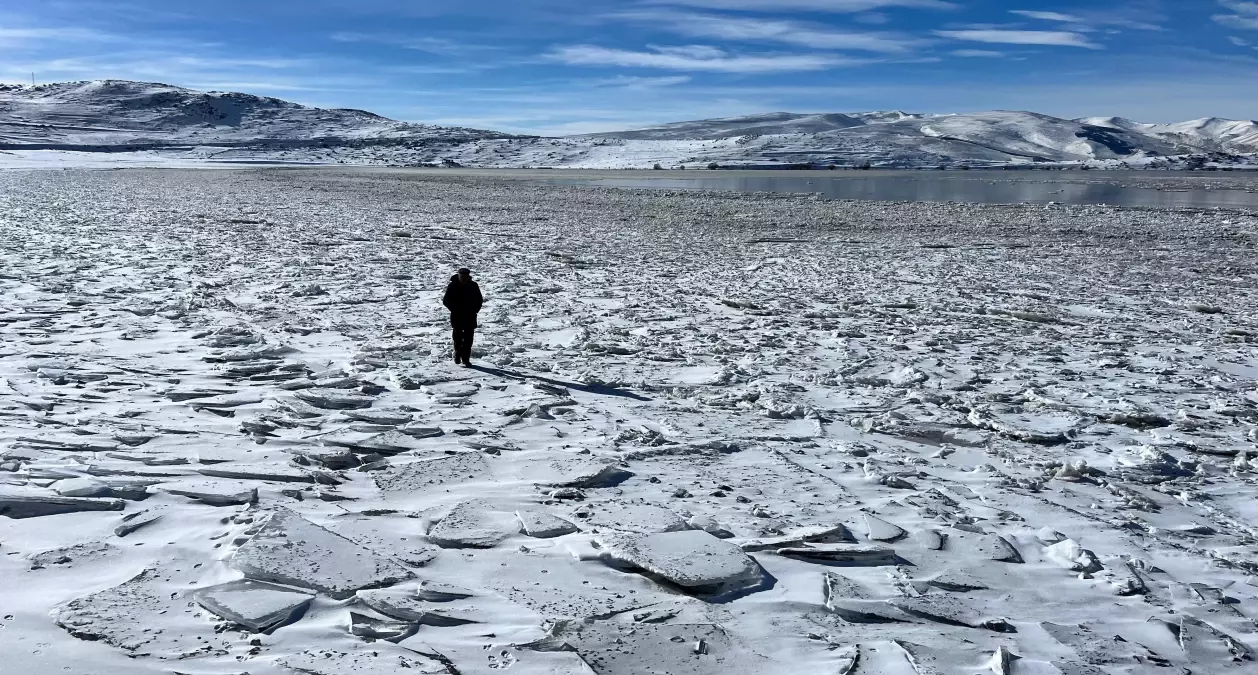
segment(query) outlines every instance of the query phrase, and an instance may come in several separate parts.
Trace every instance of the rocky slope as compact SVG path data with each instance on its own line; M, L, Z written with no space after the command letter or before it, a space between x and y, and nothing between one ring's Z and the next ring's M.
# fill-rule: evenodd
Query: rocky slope
M370 144L374 142L435 141L461 142L506 136L493 132L400 122L359 110L313 108L273 98L240 93L203 92L162 84L110 80L89 82L58 83L33 87L0 85L0 149L117 149L179 145L233 146L240 145L288 147L312 144Z

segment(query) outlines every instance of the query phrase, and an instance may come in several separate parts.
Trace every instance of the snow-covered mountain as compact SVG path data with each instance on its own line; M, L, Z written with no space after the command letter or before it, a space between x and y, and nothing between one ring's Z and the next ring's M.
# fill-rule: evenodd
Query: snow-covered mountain
M606 141L734 141L733 146L710 145L693 147L694 161L821 163L847 164L865 162L901 166L971 163L1063 162L1136 160L1207 152L1258 153L1258 125L1251 121L1209 120L1162 125L1134 123L1116 118L1065 119L1018 110L945 115L912 114L896 112L807 115L784 113L686 122L630 131L599 134L588 137Z
M0 86L0 153L0 166L9 158L34 151L106 151L115 157L135 150L186 161L227 160L406 165L446 162L487 167L643 168L654 166L762 166L811 165L926 167L949 165L987 166L1017 164L1176 165L1172 157L1211 155L1214 160L1258 152L1258 123L1214 118L1171 124L1146 124L1115 117L1066 119L1024 111L999 111L946 115L914 114L897 111L815 114L779 113L683 122L618 132L559 138L522 137L488 131L400 122L359 110L313 108L277 99L238 93L202 92L169 85L110 80L35 86Z
M1216 150L1228 152L1258 152L1258 122L1250 120L1230 120L1213 117L1168 124L1145 124L1117 117L1102 118L1086 118L1078 121L1094 126L1125 130L1161 139L1173 144L1207 150Z
M361 144L387 140L414 140L465 141L506 136L491 132L399 122L360 110L312 108L274 98L238 93L203 92L162 84L108 80L28 86L0 85L0 145L63 149L79 147L194 145L276 144L286 146L316 143L356 142Z
M750 135L774 135L798 133L821 133L857 127L873 123L900 121L904 119L919 119L923 116L893 111L887 112L817 114L800 114L781 112L741 117L681 122L634 130L591 135L597 137L642 140L709 140Z

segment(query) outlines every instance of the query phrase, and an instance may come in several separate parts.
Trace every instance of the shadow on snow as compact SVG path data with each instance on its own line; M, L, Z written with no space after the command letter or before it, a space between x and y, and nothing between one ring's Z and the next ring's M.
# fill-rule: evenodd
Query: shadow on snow
M509 370L478 365L472 365L471 368L485 373L522 381L533 380L544 382L556 386L596 395L628 398L639 401L650 401L651 399L624 389L598 384L586 384L563 381L531 374L527 374Z

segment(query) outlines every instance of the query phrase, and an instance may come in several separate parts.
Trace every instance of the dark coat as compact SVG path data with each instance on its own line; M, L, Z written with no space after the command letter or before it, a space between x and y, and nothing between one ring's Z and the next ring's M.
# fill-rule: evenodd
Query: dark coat
M454 315L476 315L480 310L484 301L478 284L474 280L464 283L460 282L457 274L452 277L450 282L447 286L442 301L444 306Z

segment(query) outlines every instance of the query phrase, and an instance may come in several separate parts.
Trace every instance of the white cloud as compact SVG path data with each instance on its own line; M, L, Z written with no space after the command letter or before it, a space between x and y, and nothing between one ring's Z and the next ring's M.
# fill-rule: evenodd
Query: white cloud
M1214 15L1211 19L1222 25L1234 28L1258 30L1258 3L1251 0L1219 0L1219 4L1236 13Z
M758 73L824 70L833 67L856 64L861 61L823 54L764 54L750 55L730 54L714 47L695 45L679 47L648 47L649 51L635 51L609 48L593 45L574 45L560 47L545 55L548 59L572 65L597 66L614 66L663 69L668 70L737 73Z
M631 76L620 75L615 77L586 80L587 84L594 87L613 87L629 89L650 89L660 87L669 87L688 83L692 81L692 77L685 75L653 77Z
M658 53L690 59L707 60L724 58L726 54L723 50L713 46L703 45L665 46L648 45L648 49Z
M28 42L115 42L124 39L117 36L88 29L71 27L46 28L32 27L30 28L0 28L0 44L8 44Z
M1081 18L1071 15L1057 12L1045 11L1017 10L1011 10L1011 13L1034 19L1059 22L1082 22Z
M955 3L942 0L649 0L651 4L660 4L681 5L713 9L736 10L760 10L771 11L794 10L839 13L856 13L885 8L901 7L907 8L942 9L954 9L958 7Z
M1027 10L1010 10L1010 13L1035 20L1075 24L1072 30L1080 31L1089 26L1115 26L1134 30L1157 31L1165 30L1154 21L1165 21L1165 17L1156 11L1156 6L1133 5L1102 10L1081 11L1073 14L1051 11Z
M968 49L953 50L951 54L958 57L975 58L1002 58L1006 55L1002 52L990 50Z
M1254 15L1258 15L1258 2L1251 0L1219 0L1219 4L1229 9L1242 14Z
M1247 16L1236 14L1238 15L1216 15L1212 17L1214 21L1222 25L1234 28L1258 30L1258 16Z
M456 39L428 36L414 37L390 34L361 33L351 32L337 32L330 36L333 41L348 43L367 43L388 45L445 56L459 56L490 51L497 51L499 47L471 43Z
M835 30L792 21L759 19L689 13L665 12L630 12L616 15L612 17L643 23L668 31L694 37L753 42L774 42L817 49L855 50L891 54L905 53L922 41L902 35L884 32L859 32Z
M1091 42L1084 36L1071 31L1042 31L991 29L970 29L968 30L949 30L935 31L936 35L958 40L988 43L1078 47L1092 49L1101 49L1101 46Z
M1251 43L1239 37L1233 36L1229 36L1229 41L1231 41L1234 45L1242 47L1247 47L1251 45Z

